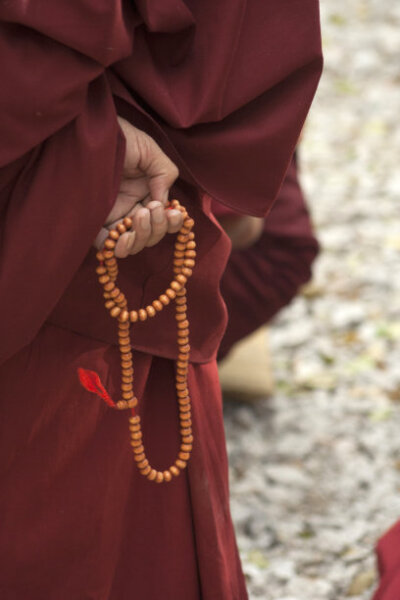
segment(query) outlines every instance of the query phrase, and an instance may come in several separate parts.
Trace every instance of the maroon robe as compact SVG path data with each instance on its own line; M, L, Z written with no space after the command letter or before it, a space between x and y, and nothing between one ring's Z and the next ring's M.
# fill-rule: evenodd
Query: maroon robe
M316 0L247 3L242 0L187 2L180 0L147 1L65 0L38 5L32 0L17 0L0 4L0 103L1 111L0 136L0 515L0 597L5 599L178 600L236 600L246 598L229 510L226 455L215 359L227 314L217 287L229 253L229 243L199 193L200 189L242 212L264 215L274 201L317 84L321 67L318 9ZM198 250L197 266L188 288L192 352L189 378L195 439L193 455L188 469L170 484L156 485L140 476L130 454L126 414L113 412L79 386L77 367L97 370L112 396L117 396L120 372L115 322L106 315L95 273L94 238L114 202L122 170L124 143L116 119L118 113L153 136L179 166L181 177L174 191L194 218ZM172 310L165 309L154 321L134 327L135 390L139 398L147 453L157 468L166 468L175 457L179 442L173 360L177 353L175 324ZM120 262L120 283L132 309L157 297L171 280L173 239L168 237L155 247Z
M266 218L262 234L256 243L249 248L232 251L221 282L221 291L228 310L228 324L218 352L218 357L223 358L235 343L272 319L280 309L286 305L294 298L300 287L308 281L311 275L311 265L318 252L318 243L314 236L312 226L302 190L299 184L295 159L293 159L283 183L277 199L270 213ZM213 204L213 212L217 217L220 210L219 205Z
M378 564L379 568L380 580L378 588L373 596L373 600L398 600L400 597L400 521L397 521L391 528L379 541L377 547Z

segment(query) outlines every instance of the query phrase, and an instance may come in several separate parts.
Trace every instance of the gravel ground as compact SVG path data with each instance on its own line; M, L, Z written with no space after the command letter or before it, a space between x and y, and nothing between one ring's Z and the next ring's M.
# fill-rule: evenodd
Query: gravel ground
M303 181L323 250L315 270L314 280L289 308L285 309L270 329L270 343L276 386L273 398L262 400L254 406L226 404L226 425L231 468L232 510L251 599L273 600L369 600L376 583L374 548L377 539L400 515L400 209L400 171L398 167L400 152L400 3L396 0L322 0L322 18L326 68L302 143Z

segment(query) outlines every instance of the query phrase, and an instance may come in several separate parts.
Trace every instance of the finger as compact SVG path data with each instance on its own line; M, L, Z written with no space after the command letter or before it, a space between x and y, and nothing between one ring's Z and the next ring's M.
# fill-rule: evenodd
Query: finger
M183 217L182 213L178 210L172 209L173 210L168 210L166 211L168 223L168 233L177 233L181 228L183 224Z
M155 141L150 137L145 134L138 138L138 142L140 153L139 167L146 175L148 179L148 184L152 199L160 202L165 205L168 201L169 190L179 175L178 169L175 165L161 149Z
M99 232L96 237L94 242L94 246L99 250L103 248L105 240L107 239L109 231L105 228L103 226Z
M136 238L136 231L130 231L121 235L116 244L114 252L117 258L126 258L130 254L132 254L132 250L134 246Z
M159 242L165 235L167 233L168 223L166 212L167 212L162 204L156 201L152 201L146 206L150 210L151 222L151 235L146 244L149 247L153 246Z
M146 208L142 207L133 215L133 221L132 228L136 233L136 238L134 243L129 252L131 254L135 254L141 251L146 245L151 235L151 228L150 211Z

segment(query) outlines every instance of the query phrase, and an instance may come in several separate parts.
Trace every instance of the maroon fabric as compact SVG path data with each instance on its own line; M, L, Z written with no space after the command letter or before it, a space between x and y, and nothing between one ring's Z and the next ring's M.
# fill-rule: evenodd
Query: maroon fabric
M392 527L379 541L377 547L378 564L379 568L380 580L378 588L375 593L373 600L397 600L400 596L400 520L392 526Z
M188 469L168 485L156 485L140 475L132 458L129 443L128 413L111 410L103 402L78 386L77 367L96 368L111 395L117 396L119 380L119 354L117 348L52 326L44 326L32 344L21 351L0 368L2 395L0 439L0 595L5 600L42 599L151 600L239 599L246 598L229 511L226 456L221 405L215 363L190 366L189 383L193 400L194 452ZM152 464L164 470L175 460L180 445L173 362L136 352L133 358L136 372L135 389L139 396L146 451Z
M293 160L288 171L276 202L265 221L264 230L259 240L251 248L232 251L221 284L221 291L227 306L229 321L218 354L218 358L223 358L235 343L271 319L280 309L291 301L300 288L311 276L311 265L318 252L318 244L313 234L311 222L302 191L298 181L295 160ZM214 213L226 214L226 210L221 211L219 205L212 204Z
M64 0L38 5L32 0L17 0L0 4L0 108L0 391L0 515L0 596L6 600L84 598L96 600L167 599L243 600L246 596L229 513L226 459L220 401L214 358L225 326L225 309L217 287L229 253L229 242L200 195L202 189L240 211L266 215L276 194L316 86L321 66L318 12L316 0L249 3L239 0L219 2L182 0L148 1ZM195 219L199 259L188 289L192 348L190 378L196 444L188 472L170 485L155 486L138 475L130 455L125 414L116 414L78 386L77 366L96 370L113 396L119 383L115 322L106 316L94 274L95 262L92 242L114 202L122 168L124 144L116 119L118 113L153 136L179 165L181 177L174 191ZM151 322L134 328L136 390L140 398L149 456L159 466L168 465L178 446L172 358L177 355L175 324L171 308ZM161 293L171 277L172 241L169 237L158 246L121 262L120 284L133 308Z

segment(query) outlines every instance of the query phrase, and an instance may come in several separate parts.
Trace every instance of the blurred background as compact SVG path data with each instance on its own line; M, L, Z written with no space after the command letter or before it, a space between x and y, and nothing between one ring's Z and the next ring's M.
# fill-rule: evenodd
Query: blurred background
M225 402L233 515L251 599L273 600L310 600L371 599L376 583L374 545L381 534L400 516L400 73L400 2L396 0L321 0L325 69L300 147L301 179L322 249L314 268L314 277L293 303L282 311L269 328L270 367L275 381L272 395L250 404Z

